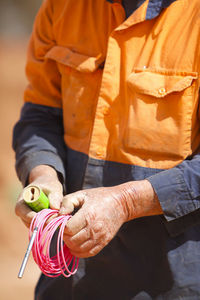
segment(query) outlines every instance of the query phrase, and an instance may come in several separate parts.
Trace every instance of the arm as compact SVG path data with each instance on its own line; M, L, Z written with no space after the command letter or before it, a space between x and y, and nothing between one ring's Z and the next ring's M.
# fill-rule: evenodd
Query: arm
M149 181L152 185L157 195L163 211L165 219L163 219L166 227L170 235L175 236L183 232L188 228L199 223L200 217L200 154L197 154L187 159L180 164L173 168L159 173L155 175L148 178Z
M171 235L176 235L182 232L199 221L200 212L199 207L199 184L200 174L199 170L200 160L200 156L196 155L191 160L190 158L174 168L159 173L145 180L129 182L115 187L93 189L80 192L69 195L64 198L61 209L61 213L71 213L75 207L82 207L69 221L65 232L65 242L71 250L74 255L81 257L87 257L95 255L113 238L123 223L136 218L147 216L164 214L163 218L168 230Z
M64 240L73 255L80 257L85 257L94 256L106 246L115 235L121 226L126 222L139 217L162 214L162 210L156 195L150 183L146 180L128 182L114 187L105 187L92 189L81 191L68 195L63 198L62 205L60 211L61 214L67 214L73 212L74 208L78 207L80 208L76 214L68 221L65 231Z
M13 148L16 153L16 170L19 178L24 186L28 183L28 177L31 170L38 165L48 165L55 169L58 173L58 176L63 184L65 180L66 148L63 137L63 124L62 109L27 102L23 106L20 119L15 126L13 134Z
M45 190L50 199L50 208L59 208L63 195L63 190L62 186L65 180L65 153L66 149L63 138L62 105L60 87L60 75L56 63L50 60L45 57L48 52L55 44L52 27L53 11L50 0L43 2L35 21L33 32L29 44L26 70L29 83L25 91L24 97L25 103L22 110L20 119L17 123L14 129L13 140L13 147L16 153L16 168L18 176L24 186L30 183L35 183ZM16 207L16 212L28 227L34 214L29 208L25 206L21 195L20 194Z

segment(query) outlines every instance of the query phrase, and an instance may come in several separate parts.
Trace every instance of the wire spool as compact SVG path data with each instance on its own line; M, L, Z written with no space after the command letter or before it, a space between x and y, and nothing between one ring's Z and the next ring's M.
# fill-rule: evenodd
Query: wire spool
M64 229L67 222L71 217L70 215L64 215L58 216L58 210L44 209L38 212L32 221L29 232L29 238L30 240L35 227L38 228L35 240L34 241L32 249L32 254L35 261L38 265L40 269L46 276L51 277L57 277L61 275L65 277L69 277L75 274L78 268L79 259L71 254L67 246L64 244L63 239ZM50 248L53 236L58 228L57 249L57 253L54 257L50 257ZM48 221L51 217L51 219L48 223Z
M68 248L64 243L63 239L64 229L66 224L71 217L70 215L58 215L58 210L49 209L49 199L44 193L38 186L31 185L24 189L23 198L26 204L33 210L37 213L32 220L29 231L29 242L36 228L35 236L34 241L32 245L32 254L35 261L38 265L40 269L46 276L51 277L57 277L61 275L68 277L76 273L78 267L79 259L73 256L70 252ZM57 254L51 258L50 254L50 248L54 234L58 229L57 246Z

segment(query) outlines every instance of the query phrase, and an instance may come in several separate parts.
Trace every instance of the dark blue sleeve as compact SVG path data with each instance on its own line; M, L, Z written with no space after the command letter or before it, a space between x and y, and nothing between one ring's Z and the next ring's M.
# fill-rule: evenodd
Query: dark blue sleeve
M184 231L188 227L200 223L200 154L199 154L187 159L180 164L173 168L168 170L163 171L157 174L147 178L151 183L158 197L160 203L162 207L164 213L165 223L167 228L171 235L176 235Z
M20 119L16 124L13 131L13 148L16 153L16 169L18 177L24 186L27 184L28 177L31 169L38 165L42 164L51 166L58 172L60 180L64 183L65 181L66 155L67 148L65 145L63 137L64 132L63 127L63 122L62 109L29 103L25 103L22 109Z

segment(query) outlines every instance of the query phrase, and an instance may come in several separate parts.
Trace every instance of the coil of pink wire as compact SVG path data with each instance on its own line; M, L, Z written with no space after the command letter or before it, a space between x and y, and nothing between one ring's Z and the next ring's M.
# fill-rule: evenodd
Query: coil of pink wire
M40 269L46 276L51 277L57 277L61 275L68 277L75 274L78 268L79 259L71 254L68 248L63 241L63 235L65 226L67 222L71 216L65 215L57 216L59 211L50 209L44 209L36 214L31 223L29 233L29 241L31 237L34 229L34 228L38 228L36 236L33 245L32 250L32 254L35 261L38 265ZM50 248L53 236L58 228L59 230L57 240L57 253L54 257L50 257ZM48 224L46 225L47 220L49 220Z

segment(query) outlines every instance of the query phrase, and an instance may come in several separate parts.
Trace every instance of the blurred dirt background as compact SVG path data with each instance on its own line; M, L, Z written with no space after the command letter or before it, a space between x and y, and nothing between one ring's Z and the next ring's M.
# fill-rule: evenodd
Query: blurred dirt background
M28 1L20 0L0 0L0 95L0 120L1 124L0 129L0 267L1 271L0 280L0 300L29 300L33 299L34 288L40 272L31 256L22 279L18 279L17 276L28 242L28 231L19 219L15 216L14 209L16 199L21 189L21 185L16 176L14 165L15 163L14 153L11 146L12 142L12 133L13 127L19 116L21 107L23 103L23 90L27 83L24 70L26 58L26 49L34 18L37 11L41 3L41 0Z

